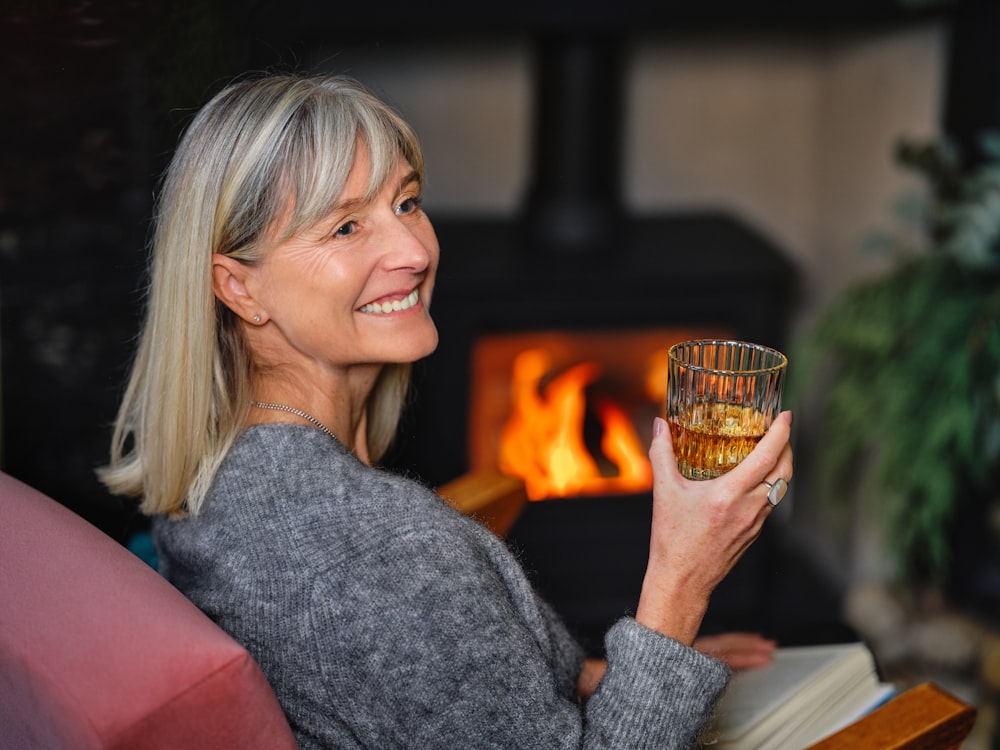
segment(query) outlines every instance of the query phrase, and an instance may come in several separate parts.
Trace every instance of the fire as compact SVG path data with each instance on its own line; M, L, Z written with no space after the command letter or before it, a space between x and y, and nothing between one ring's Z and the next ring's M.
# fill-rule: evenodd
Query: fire
M519 354L514 360L511 384L512 408L500 435L499 466L502 471L524 478L529 498L535 500L556 497L644 492L652 487L652 473L642 445L627 415L618 405L609 400L598 401L593 407L602 429L601 453L615 468L614 476L607 476L585 444L583 427L586 413L586 387L600 375L600 369L593 361L578 364L555 376L542 389L541 381L552 368L551 357L542 349L530 349Z

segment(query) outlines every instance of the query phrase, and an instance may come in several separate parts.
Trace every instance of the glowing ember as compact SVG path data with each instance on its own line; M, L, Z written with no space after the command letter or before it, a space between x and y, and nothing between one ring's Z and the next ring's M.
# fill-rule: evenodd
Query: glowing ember
M533 500L565 496L633 493L647 491L652 486L652 476L645 450L628 417L618 405L608 400L600 401L593 406L602 429L601 451L615 472L603 472L585 444L583 427L586 414L586 387L601 374L597 364L590 362L578 364L555 376L542 388L541 383L552 367L551 357L543 350L532 349L520 353L514 360L512 378L512 409L500 437L499 466L501 470L524 479L529 498Z

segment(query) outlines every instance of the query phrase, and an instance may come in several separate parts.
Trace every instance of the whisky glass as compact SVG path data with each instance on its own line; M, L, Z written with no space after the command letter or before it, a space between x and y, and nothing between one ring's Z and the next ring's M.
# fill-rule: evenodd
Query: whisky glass
M687 341L676 344L669 349L666 408L666 416L671 432L674 450L680 472L689 479L702 480L718 477L735 467L752 451L780 411L782 393L788 361L786 356L775 349L747 342L711 339Z

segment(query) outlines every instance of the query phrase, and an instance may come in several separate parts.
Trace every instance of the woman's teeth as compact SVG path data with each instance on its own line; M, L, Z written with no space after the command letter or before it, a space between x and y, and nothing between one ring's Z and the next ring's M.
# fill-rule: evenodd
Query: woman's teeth
M414 289L411 293L402 299L390 302L378 303L379 302L365 304L359 309L363 313L367 313L382 314L401 311L409 308L416 304L419 298L418 290Z

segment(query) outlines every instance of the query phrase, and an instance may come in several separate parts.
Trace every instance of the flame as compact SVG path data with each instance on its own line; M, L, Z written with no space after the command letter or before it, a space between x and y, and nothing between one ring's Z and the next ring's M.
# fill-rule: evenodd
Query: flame
M597 462L585 444L583 424L586 412L585 388L600 375L600 369L592 361L578 364L553 377L543 390L541 381L552 368L551 356L542 349L531 349L518 354L513 363L511 413L500 434L499 466L501 470L524 479L529 499L536 500L554 497L642 492L652 487L652 473L642 445L627 415L618 405L609 400L598 401L593 407L602 428L601 452L617 469L616 476L604 476Z

